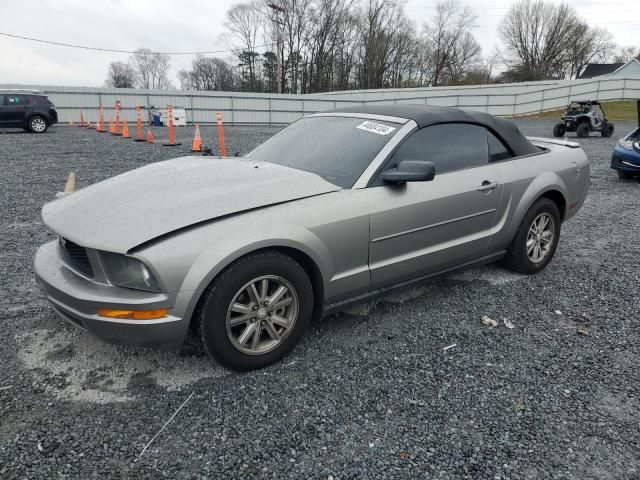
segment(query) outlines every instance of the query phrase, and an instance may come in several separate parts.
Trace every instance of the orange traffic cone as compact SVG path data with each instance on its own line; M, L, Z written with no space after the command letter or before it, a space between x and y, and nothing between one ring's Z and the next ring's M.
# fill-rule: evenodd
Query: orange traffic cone
M175 129L173 117L173 110L172 106L168 106L169 128L169 142L167 143L163 143L163 146L177 146L182 144L180 143L176 143L175 140Z
M153 134L150 128L147 132L146 143L151 144L153 144L154 140Z
M219 112L216 113L217 121L217 125L219 141L219 148L220 156L225 157L227 156L227 152L225 144L224 135L224 129L222 119L222 114Z
M136 106L136 137L135 141L138 142L144 142L142 123L141 110L140 106Z
M194 152L201 152L202 148L202 141L201 137L199 124L196 124L196 126L194 138L192 143L192 147L191 151Z
M115 127L112 118L110 118L109 121L109 132L111 135L115 135Z
M130 134L126 120L123 120L122 137L125 138L131 138Z
M85 124L83 111L81 108L80 113L80 122L79 126L84 128Z

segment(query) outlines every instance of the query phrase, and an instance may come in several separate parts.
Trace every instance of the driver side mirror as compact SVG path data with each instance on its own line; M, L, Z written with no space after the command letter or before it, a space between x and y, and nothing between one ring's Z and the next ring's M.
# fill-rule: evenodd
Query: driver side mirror
M382 179L384 183L391 184L403 184L407 182L420 182L433 180L435 176L435 166L432 162L416 160L404 160L399 163L398 167L387 170L382 173Z

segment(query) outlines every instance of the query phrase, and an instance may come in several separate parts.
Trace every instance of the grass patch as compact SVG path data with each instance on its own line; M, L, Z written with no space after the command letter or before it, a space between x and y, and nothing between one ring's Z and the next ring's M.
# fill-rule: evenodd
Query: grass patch
M602 102L602 105L608 119L615 121L625 121L636 122L638 118L637 105L635 100L624 100L622 101L616 101ZM565 109L558 109L537 114L527 115L517 117L520 118L545 119L555 119L560 120L561 115L565 112Z

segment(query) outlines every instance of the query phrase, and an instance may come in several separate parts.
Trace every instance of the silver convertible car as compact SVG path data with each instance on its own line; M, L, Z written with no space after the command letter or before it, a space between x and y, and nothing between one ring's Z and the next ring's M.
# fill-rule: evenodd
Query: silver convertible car
M180 343L191 329L214 359L230 369L247 370L262 367L280 359L298 343L312 319L379 294L461 268L501 260L515 271L529 274L541 271L554 256L562 224L576 213L584 201L589 181L589 163L577 143L524 137L513 123L482 113L442 107L399 105L370 107L360 106L307 116L285 128L243 158L184 157L148 165L91 186L43 206L43 221L59 238L39 248L34 263L36 277L58 316L110 343L145 345Z

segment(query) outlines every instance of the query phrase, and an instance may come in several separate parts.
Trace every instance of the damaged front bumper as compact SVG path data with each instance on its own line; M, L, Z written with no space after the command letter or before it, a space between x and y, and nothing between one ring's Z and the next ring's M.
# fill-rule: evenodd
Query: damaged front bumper
M124 345L151 346L181 344L188 331L189 319L184 317L189 301L196 292L159 293L136 290L96 282L69 269L62 261L58 253L58 241L52 241L39 248L34 259L34 270L37 282L45 293L55 312L59 317L109 343ZM152 320L137 320L101 317L97 312L99 308L104 308L128 310L151 310L169 308L169 314L165 317Z

